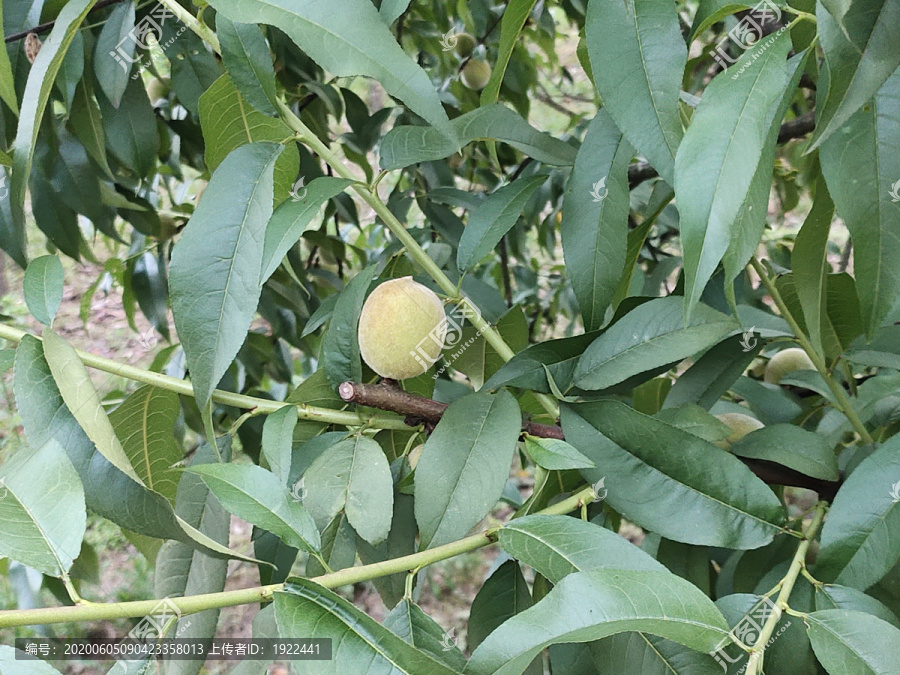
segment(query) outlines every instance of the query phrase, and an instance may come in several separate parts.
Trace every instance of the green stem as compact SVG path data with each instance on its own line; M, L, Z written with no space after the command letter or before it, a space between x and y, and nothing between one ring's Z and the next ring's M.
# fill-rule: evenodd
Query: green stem
M837 406L850 422L856 432L865 443L870 444L874 443L872 437L857 414L847 393L828 370L827 366L823 358L816 350L802 330L785 303L773 280L758 259L752 257L751 263L782 315L794 334L799 344L807 354L833 394Z
M777 608L767 619L753 648L751 648L745 675L759 675L762 671L765 649L784 610L788 608L788 601L798 577L805 568L805 558L811 542L815 537L824 519L827 508L826 502L820 502L817 506L813 517L808 527L804 530L803 537L795 553L790 568L781 583L781 588L775 603Z
M357 178L342 162L335 159L336 152L332 150L311 131L283 100L279 100L278 104L283 121L295 132L300 139L326 162L338 176L354 181L352 187L376 213L404 246L412 257L432 278L447 295L463 305L466 317L505 362L509 361L515 354L502 337L482 316L471 300L462 296L456 286L435 263L379 197L375 188L382 175L371 187L359 182ZM183 23L211 46L218 53L222 52L214 32L199 21L174 0L161 0L162 4L173 11ZM552 418L558 417L559 411L556 400L545 394L533 394Z
M190 381L182 380L125 364L76 349L78 356L86 366L128 379L157 387L190 397L194 395ZM393 415L380 414L362 418L357 412L335 410L299 403L293 405L297 406L299 419L310 420L351 427L367 424L384 429L409 430L403 419ZM211 398L218 403L243 409L256 411L260 414L270 414L290 404L236 393L215 390ZM0 323L0 338L18 342L31 333Z
M457 541L391 560L341 570L313 578L314 582L331 589L398 573L409 572L495 543L501 526L496 526ZM151 613L161 600L149 600L18 610L0 611L0 629L19 626L141 617ZM258 587L168 599L184 615L217 608L272 601L274 593L284 589L284 583ZM541 511L542 514L566 514L596 497L592 487L588 487Z

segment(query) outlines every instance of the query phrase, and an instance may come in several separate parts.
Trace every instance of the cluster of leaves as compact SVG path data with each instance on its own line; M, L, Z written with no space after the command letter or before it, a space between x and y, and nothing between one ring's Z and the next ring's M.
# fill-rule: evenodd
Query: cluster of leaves
M0 554L45 574L77 599L87 509L119 525L155 566L158 598L222 592L229 556L257 565L262 584L284 584L254 623L254 636L332 637L334 662L296 662L309 672L504 673L706 673L737 672L897 674L900 657L900 241L900 4L895 0L795 0L792 5L647 1L410 3L405 0L312 2L213 0L195 15L173 0L146 4L10 0L2 4L4 32L10 36L52 19L54 26L35 56L35 40L11 41L0 55L1 149L0 246L24 268L28 308L45 327L42 338L0 330L19 345L1 353L0 365L13 368L17 406L30 446L0 467ZM355 327L367 294L378 281L407 275L479 310L446 353L447 368L402 383L408 392L450 404L432 432L362 405L348 410L338 385L375 379L360 359ZM61 255L101 262L105 270L82 300L84 318L96 289L119 284L130 321L139 309L168 344L147 372L79 353L51 329L63 293ZM474 598L464 656L419 606L407 555L471 550L464 537L503 500L515 516L490 534L505 553ZM392 612L381 625L332 590L357 561L383 564L368 576ZM550 88L590 97L550 135L530 123ZM85 364L145 383L108 413ZM767 383L760 370L774 353L799 343L816 366ZM229 513L254 525L252 558L228 549ZM552 506L587 483L603 493L575 519ZM173 628L181 638L213 636L218 610L208 609ZM470 57L492 63L492 78L479 94L457 77ZM764 426L731 445L719 413L754 416ZM560 425L565 441L522 434L522 416ZM28 260L27 193L33 219L52 255ZM776 592L782 610L746 633L753 607ZM534 491L524 502L509 475L514 462L534 473ZM477 38L474 54L462 57L446 46L463 29ZM624 519L645 531L641 548L616 535ZM841 252L830 234L837 214L853 238ZM811 494L784 486L815 487L831 505L819 504L809 525ZM809 211L795 238L780 227L794 212ZM578 65L560 57L576 40ZM760 633L774 642L745 650Z

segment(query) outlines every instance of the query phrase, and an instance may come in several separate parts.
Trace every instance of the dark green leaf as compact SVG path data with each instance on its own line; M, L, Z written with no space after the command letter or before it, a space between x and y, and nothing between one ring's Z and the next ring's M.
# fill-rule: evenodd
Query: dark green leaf
M476 140L498 140L506 143L538 161L555 166L570 166L575 162L576 148L531 127L523 118L507 107L498 103L480 107L453 120L452 124L460 143L464 146ZM456 145L433 128L414 126L398 126L386 134L380 145L380 162L383 169L390 170L402 168L416 163L443 159L458 151Z
M451 633L446 632L417 605L408 599L404 599L393 609L383 622L383 626L391 631L416 648L430 655L455 671L462 672L466 663L466 659L453 642ZM467 640L471 646L471 631Z
M546 181L547 176L539 175L517 180L493 193L475 210L471 214L467 225L460 240L457 252L457 265L460 272L464 272L477 263L492 251L502 238L515 224L532 194Z
M93 63L97 81L107 98L114 108L119 108L128 83L132 68L136 44L135 38L130 34L135 27L135 3L130 0L120 4L116 4L106 19L95 46Z
M466 672L476 675L519 673L545 647L556 642L580 642L594 640L639 627L652 634L672 640L698 651L710 652L727 633L727 624L716 606L693 585L667 572L597 569L568 575L541 601L507 621L484 641L472 655Z
M298 422L297 407L288 405L267 416L263 427L262 442L262 454L266 459L270 469L283 483L287 483L291 469L293 432Z
M255 313L260 294L259 277L262 261L265 226L272 214L274 164L283 147L273 143L254 143L240 146L230 154L213 175L198 206L173 250L169 281L169 287L175 324L185 352L198 405L204 407L243 343Z
M495 395L471 394L452 403L425 444L415 475L416 494L428 495L428 499L416 499L415 512L421 535L421 549L434 547L460 538L478 523L496 503L503 490L521 427L520 411L515 399L505 390Z
M216 29L222 51L222 57L228 71L244 98L259 111L268 115L277 115L275 77L268 46L260 28L254 24L233 22L224 14L218 14L216 20Z
M142 81L139 77L134 80L129 79L119 107L115 108L103 94L98 93L97 97L101 112L104 132L109 152L122 164L140 177L147 177L155 166L160 140L155 115Z
M584 389L603 389L622 382L635 375L669 364L674 364L715 344L738 328L733 319L704 305L699 305L689 321L685 321L683 300L679 295L651 300L641 305L627 314L593 342L584 352L574 373L574 384Z
M593 80L607 110L630 143L649 160L666 182L673 185L676 152L683 133L679 109L679 97L683 72L687 59L687 51L681 32L676 8L666 0L629 0L625 2L594 2L589 4L585 24L585 33L592 66Z
M23 282L23 291L26 304L34 317L47 327L51 325L62 301L64 276L62 264L57 256L48 255L37 258L30 262L26 270Z
M417 675L452 675L457 672L408 643L377 622L345 599L309 580L299 579L287 585L285 592L275 593L275 611L279 633L282 638L294 638L313 635L331 638L333 659L327 661L307 662L310 666L305 672L320 675L341 675L348 673L367 675L382 673Z
M771 541L784 521L784 510L775 494L738 459L699 437L637 412L617 401L599 401L592 403L562 406L562 422L567 440L596 463L598 468L582 470L582 474L592 482L604 477L610 506L630 520L669 539L686 543L745 549L756 548Z
M767 138L772 111L781 101L793 73L786 59L791 46L790 34L784 33L766 38L767 49L760 55L760 47L747 51L737 63L715 77L707 87L677 153L674 185L679 208L682 240L684 250L686 315L690 316L708 282L725 253L736 231L735 226L763 153Z
M595 466L593 462L563 440L525 435L525 451L537 465L549 470L560 470L586 468L591 468Z
M840 477L836 454L822 436L793 425L785 424L778 424L759 429L748 434L732 445L731 452L738 456L765 460L778 463L810 476L829 481L836 481Z
M592 120L576 159L563 202L560 231L566 266L581 312L586 331L598 329L606 322L606 313L620 282L626 253L628 229L629 195L627 172L634 151L604 107Z
M822 532L820 552L816 572L817 578L864 590L879 580L900 558L900 451L900 436L895 436L859 464L843 484L834 500Z
M831 675L895 675L900 658L900 630L880 618L858 611L835 609L814 612L805 617L808 628L809 637L817 658Z
M370 266L357 274L344 288L337 300L327 333L325 335L322 348L325 372L334 389L347 380L357 382L362 379L362 367L358 341L357 328L360 314L370 285L377 271L376 266Z
M896 139L900 133L900 70L887 79L871 103L864 106L843 123L841 133L834 134L821 146L820 155L822 170L839 215L843 218L852 237L854 249L854 272L859 294L865 331L870 337L884 321L900 293L900 211L893 199L895 181L900 180L900 156L895 149Z

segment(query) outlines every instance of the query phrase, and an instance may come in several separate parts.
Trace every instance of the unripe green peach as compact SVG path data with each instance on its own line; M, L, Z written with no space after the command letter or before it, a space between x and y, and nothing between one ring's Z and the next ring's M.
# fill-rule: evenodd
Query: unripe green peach
M160 79L152 79L146 86L148 97L152 105L155 105L157 101L166 97L168 93L168 82Z
M400 380L423 374L438 358L443 348L446 326L443 304L435 293L408 276L382 283L368 297L361 312L358 329L358 339L362 358L377 373L385 378Z
M466 32L456 35L455 50L460 57L465 58L469 57L473 52L476 45L476 40L472 35Z
M491 67L487 62L471 59L462 70L462 81L465 86L474 90L480 90L484 88L490 80L491 72Z
M795 371L802 370L816 370L815 366L804 350L800 348L789 348L779 352L772 357L766 367L764 377L765 382L775 384L779 383L783 377Z
M722 440L715 443L720 447L726 449L746 435L751 432L764 427L764 425L757 419L745 414L739 413L722 413L715 416L721 421L731 428L732 432L729 436Z

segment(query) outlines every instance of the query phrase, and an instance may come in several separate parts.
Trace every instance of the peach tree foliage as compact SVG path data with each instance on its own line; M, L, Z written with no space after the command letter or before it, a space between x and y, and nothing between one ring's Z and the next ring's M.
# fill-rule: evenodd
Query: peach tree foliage
M260 602L253 635L332 638L333 662L295 661L297 672L707 674L900 674L900 318L900 2L894 0L793 0L790 4L657 0L467 3L349 0L211 0L207 3L4 0L0 84L0 247L25 271L22 292L39 331L26 332L4 316L0 365L10 375L27 445L0 465L0 567L32 567L61 600L61 606L0 609L0 628L145 616L165 597L182 613L168 635L213 637L220 607ZM382 383L361 359L356 327L367 296L380 282L408 276L437 292L456 322L441 361L402 383ZM57 317L65 284L83 272L72 260L103 266L80 302L89 329L91 297L116 287L137 342L154 355L147 369L78 350L59 334L73 327ZM155 598L106 604L91 581L92 550L83 540L88 510L120 527L154 569ZM488 546L502 554L481 581L465 626L441 625L418 606L433 564ZM349 584L370 583L390 612L380 623L347 600ZM228 560L257 569L261 586L224 592ZM252 551L229 547L229 513L253 525ZM125 397L93 384L89 370L130 381ZM181 662L178 673L199 673L196 662ZM2 647L0 673L15 657ZM153 328L138 334L137 313Z

